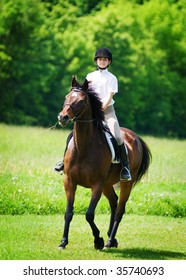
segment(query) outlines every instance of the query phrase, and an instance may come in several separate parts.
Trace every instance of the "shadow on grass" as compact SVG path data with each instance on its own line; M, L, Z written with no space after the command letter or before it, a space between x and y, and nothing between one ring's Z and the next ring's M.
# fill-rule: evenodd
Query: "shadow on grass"
M105 252L109 254L114 254L120 258L127 259L155 260L177 260L184 259L186 258L186 254L180 252L176 252L159 250L150 249L136 248L120 250L121 249L113 249L112 247L112 249L104 251Z

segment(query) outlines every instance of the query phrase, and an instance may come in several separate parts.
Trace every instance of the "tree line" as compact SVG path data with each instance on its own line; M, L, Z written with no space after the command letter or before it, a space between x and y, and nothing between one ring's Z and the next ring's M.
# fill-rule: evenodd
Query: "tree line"
M117 76L119 83L119 92L115 96L117 116L121 125L141 133L162 136L178 137L182 138L186 137L186 50L186 9L184 0L141 0L95 0L91 1L85 0L1 0L0 5L0 122L15 124L37 125L48 127L56 122L56 116L63 104L64 98L70 88L72 75L76 75L79 81L83 81L87 73L96 69L93 59L95 50L100 47L109 47L113 54L113 62L109 69Z

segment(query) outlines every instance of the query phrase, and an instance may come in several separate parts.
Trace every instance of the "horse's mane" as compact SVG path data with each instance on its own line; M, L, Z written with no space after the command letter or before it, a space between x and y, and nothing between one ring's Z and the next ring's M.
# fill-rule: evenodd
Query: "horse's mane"
M99 97L98 98L98 94L90 88L91 89L88 89L86 93L87 93L88 97L89 97L92 109L93 119L94 119L98 122L96 123L103 123L101 122L105 120L104 112L102 108L102 103Z
M102 108L102 104L101 100L98 95L93 89L87 79L86 78L83 84L79 84L74 76L72 80L72 89L74 89L82 91L88 96L90 101L92 112L92 117L94 120L94 125L96 125L98 127L103 128L103 123L102 123L105 119L104 112Z

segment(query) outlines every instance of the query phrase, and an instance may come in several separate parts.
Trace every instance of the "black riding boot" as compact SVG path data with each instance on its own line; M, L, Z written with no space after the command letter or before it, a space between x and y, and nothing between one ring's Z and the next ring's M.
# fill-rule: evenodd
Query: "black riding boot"
M119 144L120 158L122 165L122 169L120 173L120 180L123 181L130 181L132 179L131 176L130 172L129 165L128 157L126 149L125 144L121 144L120 146Z
M70 141L73 136L73 132L71 132L67 138L66 146L63 159L57 163L54 167L54 170L61 174L62 176L64 169L64 159L68 146L68 145Z

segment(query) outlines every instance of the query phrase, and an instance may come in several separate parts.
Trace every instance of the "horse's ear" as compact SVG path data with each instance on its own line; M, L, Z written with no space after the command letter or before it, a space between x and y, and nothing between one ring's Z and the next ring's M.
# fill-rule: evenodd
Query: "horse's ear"
M72 87L78 87L79 85L76 80L76 77L74 75L72 78L72 82L71 83Z
M89 80L85 79L83 84L82 85L83 92L84 90L86 92L88 88L88 81Z

